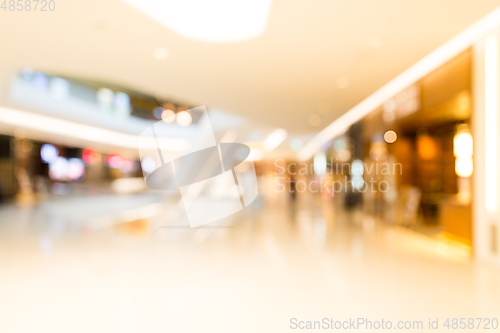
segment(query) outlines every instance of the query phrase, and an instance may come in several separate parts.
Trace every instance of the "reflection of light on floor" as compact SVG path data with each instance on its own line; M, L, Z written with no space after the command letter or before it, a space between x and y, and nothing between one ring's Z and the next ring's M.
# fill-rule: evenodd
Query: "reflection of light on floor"
M229 228L222 227L220 228L196 228L192 229L193 234L193 238L196 243L202 243L210 239L211 240L218 241L216 240L221 240L228 236L228 232Z
M438 242L436 245L436 250L439 254L446 255L448 252L448 246L447 244L442 242Z
M385 237L387 242L399 247L399 250L410 255L416 255L435 256L436 254L451 259L467 262L471 256L471 248L468 246L446 237L442 234L436 238L417 233L414 232L405 228L397 227L396 228L385 230Z
M322 218L317 218L314 223L314 227L315 241L318 246L324 246L326 242L326 224L324 219Z
M470 258L472 254L472 249L470 245L464 243L464 241L457 237L446 232L443 232L438 235L438 240L439 242L437 246L437 251L441 254L450 254L461 257L466 258Z
M92 229L100 229L123 223L127 223L143 219L152 218L150 217L158 216L162 211L162 203L155 203L149 205L126 210L121 212L117 214L110 214L94 218L88 221L89 224Z
M362 221L363 229L367 231L370 231L374 230L375 226L375 220L374 218L369 216L365 216Z
M40 252L44 254L50 254L52 251L53 247L53 243L51 237L47 235L41 235L39 238L39 242Z
M120 233L136 236L142 237L146 237L149 235L150 225L148 219L141 219L133 221L124 223L117 224L111 227L112 229Z
M360 237L355 237L352 242L351 249L350 258L353 260L358 261L363 259L364 246L363 239Z
M410 229L388 225L377 219L366 222L366 216L336 209L323 210L312 201L307 201L295 211L267 206L253 213L236 215L231 229L190 229L172 229L166 228L151 232L147 238L134 236L159 225L182 224L177 220L164 221L174 207L164 207L159 216L131 221L98 230L88 229L73 231L67 227L54 234L50 220L54 217L27 210L17 211L0 210L0 295L9 302L0 302L0 332L246 332L281 332L286 330L291 317L314 318L333 315L344 321L354 315L369 318L426 320L430 315L448 317L479 313L486 318L496 316L500 310L500 275L455 254L450 243L418 234ZM48 228L39 234L18 235L13 231L21 225ZM66 218L58 220L58 224L71 224ZM367 232L366 225L374 229Z

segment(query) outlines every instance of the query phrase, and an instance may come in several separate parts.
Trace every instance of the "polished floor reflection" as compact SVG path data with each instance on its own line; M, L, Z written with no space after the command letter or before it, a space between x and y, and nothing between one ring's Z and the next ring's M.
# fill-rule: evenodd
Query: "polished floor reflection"
M0 210L0 332L289 332L291 318L308 321L330 318L337 320L362 317L374 320L409 321L422 320L426 326L429 319L496 317L500 311L500 273L474 262L459 249L407 229L390 225L357 211L347 212L331 201L318 197L300 196L292 204L285 198L266 200L260 198L247 209L227 219L203 228L191 229L186 227L176 208L178 198L168 198L152 194L122 197L99 193L88 198L68 197L32 208L4 207Z

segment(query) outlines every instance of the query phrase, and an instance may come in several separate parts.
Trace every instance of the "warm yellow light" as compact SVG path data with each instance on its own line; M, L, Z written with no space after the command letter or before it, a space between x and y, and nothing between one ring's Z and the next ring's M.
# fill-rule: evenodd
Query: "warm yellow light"
M463 133L458 133L454 136L453 143L454 144L453 149L455 157L461 159L467 159L472 158L473 154L473 142L472 135L467 132L461 132Z
M397 139L397 135L395 131L390 130L386 132L385 132L384 136L384 140L388 143L392 143L396 141Z
M472 136L467 129L467 125L460 125L458 132L453 139L453 151L456 158L455 165L455 170L456 174L460 177L471 177L473 170L473 162L472 158L473 154L473 140ZM461 126L465 127L465 131Z
M168 109L163 111L162 110L161 116L162 120L166 123L170 123L175 121L175 115L174 111Z
M182 111L177 114L176 119L178 125L185 127L185 126L189 126L192 122L192 118L190 114L186 111Z
M426 135L421 137L420 137L417 142L417 149L419 157L424 160L431 160L435 158L438 154L438 148L436 142L430 136Z
M462 158L457 158L455 162L455 170L456 174L460 177L469 177L472 175L473 169L473 162L472 158L468 158L460 159Z

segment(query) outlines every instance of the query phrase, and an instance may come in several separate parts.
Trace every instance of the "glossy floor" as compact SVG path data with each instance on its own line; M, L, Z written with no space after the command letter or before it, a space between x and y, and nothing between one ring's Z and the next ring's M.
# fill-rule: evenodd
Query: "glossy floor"
M474 263L461 252L435 240L403 228L387 225L355 211L347 212L320 198L300 197L293 205L284 199L272 202L260 200L247 209L209 228L189 229L170 222L173 208L155 196L125 197L98 196L93 199L69 198L30 208L3 207L0 212L0 332L295 332L293 322L321 321L325 318L342 321L364 318L373 322L390 320L395 332L413 332L417 329L395 330L398 321L422 321L424 326L420 331L448 331L443 325L447 318L498 318L500 311L500 272ZM96 216L104 215L102 204L116 208L107 214L112 217L124 208L162 206L157 216L139 219L125 224L95 224ZM439 318L439 330L428 330L429 319ZM370 331L361 326L357 331Z

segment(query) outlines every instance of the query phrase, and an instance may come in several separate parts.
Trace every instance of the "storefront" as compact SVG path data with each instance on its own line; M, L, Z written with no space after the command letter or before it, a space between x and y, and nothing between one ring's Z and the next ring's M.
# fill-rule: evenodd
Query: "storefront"
M471 190L472 162L473 152L471 130L471 73L472 50L468 49L386 102L364 119L362 123L365 146L365 159L376 166L385 163L401 166L391 173L370 175L384 180L396 189L378 198L370 198L366 204L372 207L371 211L383 214L383 218L389 222L401 224L431 236L444 238L470 247L472 243Z

